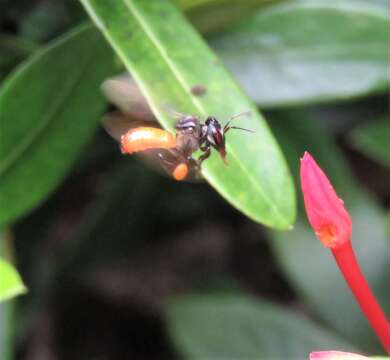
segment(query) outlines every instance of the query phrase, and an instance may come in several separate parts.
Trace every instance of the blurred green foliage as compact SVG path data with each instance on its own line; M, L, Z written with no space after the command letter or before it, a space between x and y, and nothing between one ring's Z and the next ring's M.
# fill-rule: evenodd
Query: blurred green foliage
M64 39L37 54L4 82L0 94L0 115L3 122L2 139L0 146L0 194L3 205L0 211L0 228L22 215L44 199L62 179L95 129L105 105L103 98L99 90L99 85L113 68L112 56L102 39L91 29L84 28L76 31ZM96 58L103 60L96 63Z
M194 296L177 300L168 306L168 318L171 325L171 333L186 359L212 359L219 358L226 359L230 358L241 359L282 359L287 356L292 359L304 359L312 349L327 348L331 343L332 349L353 349L350 344L336 338L324 329L305 318L264 301L257 301L237 295L215 295L213 296Z
M356 129L352 132L350 138L353 145L362 152L385 166L390 166L390 148L389 144L390 134L390 118L386 117L377 121L367 124Z
M337 1L309 1L284 2L267 8L223 33L210 38L211 45L233 73L246 91L262 108L270 107L274 108L292 105L304 105L343 100L387 90L390 82L388 41L389 43L390 12L389 7L381 3L351 0Z

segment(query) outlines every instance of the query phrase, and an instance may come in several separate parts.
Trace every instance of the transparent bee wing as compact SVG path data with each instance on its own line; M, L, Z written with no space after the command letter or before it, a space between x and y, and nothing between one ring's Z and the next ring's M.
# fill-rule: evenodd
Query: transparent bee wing
M157 121L151 110L145 98L129 74L125 73L111 78L104 81L101 86L102 91L107 100L120 109L123 113L132 115L150 121ZM175 110L167 104L163 106L167 114L177 120L187 117L189 115Z
M177 121L186 117L190 115L183 113L182 113L175 110L170 106L166 104L165 103L164 108L168 115L175 119Z
M145 98L131 77L127 73L105 80L100 87L104 95L110 102L118 107L122 112L144 118L149 120L153 120L154 116Z
M120 142L121 136L127 133L131 129L142 126L154 127L159 128L158 124L156 122L152 121L141 120L134 116L127 114L122 113L117 111L105 114L102 119L102 124L104 128L111 137Z

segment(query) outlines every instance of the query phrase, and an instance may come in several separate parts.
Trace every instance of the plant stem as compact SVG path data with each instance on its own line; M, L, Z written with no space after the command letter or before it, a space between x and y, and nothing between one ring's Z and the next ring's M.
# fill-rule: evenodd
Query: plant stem
M333 255L345 279L368 321L384 347L390 355L390 324L379 304L372 292L360 268L350 241L348 241L337 247L332 249Z

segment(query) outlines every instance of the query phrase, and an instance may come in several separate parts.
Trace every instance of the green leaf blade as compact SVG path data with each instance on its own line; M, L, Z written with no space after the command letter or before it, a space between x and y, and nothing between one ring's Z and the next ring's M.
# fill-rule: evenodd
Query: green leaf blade
M4 301L27 292L27 290L20 276L14 267L4 260L0 258L0 302Z
M120 57L141 89L153 111L163 126L172 131L175 119L169 118L166 108L170 107L177 111L201 116L202 119L209 115L215 115L224 123L234 114L247 110L251 111L251 117L240 119L240 126L255 130L255 135L231 131L227 137L227 149L229 166L225 166L216 153L204 163L203 172L206 179L234 206L253 219L273 227L287 229L295 219L295 195L292 181L283 157L275 141L264 120L242 92L204 42L174 7L167 2L151 2L122 0L110 4L100 0L81 0L91 17ZM200 97L193 95L190 90L197 84L206 87L206 94Z
M0 226L13 221L37 205L58 185L76 158L85 142L89 139L98 123L105 104L98 87L101 81L112 72L113 64L112 53L98 33L91 27L82 27L46 48L16 70L5 82L0 91L0 116L3 127L0 144L0 194L3 204L0 211Z

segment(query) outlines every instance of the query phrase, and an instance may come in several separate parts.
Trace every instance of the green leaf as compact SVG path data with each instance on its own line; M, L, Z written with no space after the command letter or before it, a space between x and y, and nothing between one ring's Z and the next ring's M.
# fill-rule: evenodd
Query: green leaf
M20 276L14 267L4 260L0 258L0 301L3 301L26 292L26 289L24 285Z
M352 133L350 139L352 144L359 150L368 156L385 165L390 166L390 146L389 142L390 138L390 116L377 121L371 122L356 129Z
M16 334L16 322L15 315L16 311L15 307L16 303L14 298L10 301L5 301L10 299L27 291L18 272L7 262L0 257L0 358L6 360L10 360L14 359L15 342ZM13 258L13 239L10 232L6 231L0 233L0 256L7 260Z
M219 31L226 28L229 25L237 22L241 19L247 19L254 11L262 6L266 6L281 0L247 0L243 1L229 0L194 0L190 1L184 0L173 0L184 12L194 26L202 33L209 33Z
M309 150L327 174L339 195L344 201L353 221L353 243L359 262L366 277L379 301L384 307L385 312L390 312L390 258L388 250L390 245L389 238L385 232L385 220L381 209L357 185L348 171L346 163L325 129L302 112L290 111L288 115L281 113L272 122L274 132L284 140L280 143L293 154L303 154L304 150ZM368 351L381 351L381 347L345 283L329 251L317 240L302 211L302 216L291 232L287 233L272 232L270 243L280 264L291 284L302 297L312 311L321 317L327 324L335 329L343 336ZM290 165L297 169L296 180L297 182L299 165L296 156L292 156L294 163Z
M19 34L24 37L36 42L46 41L54 35L52 34L57 34L70 25L71 18L67 8L64 2L38 2L22 17L19 23Z
M3 360L14 360L13 352L14 353L13 349L14 327L14 310L15 306L14 301L4 302L0 303L0 358Z
M2 203L0 210L0 226L13 221L35 207L49 195L66 174L84 145L89 139L98 123L105 104L99 90L99 85L103 79L112 73L113 61L112 53L104 40L92 27L82 27L46 47L16 70L4 83L0 91L0 117L2 125L0 148L0 196Z
M37 49L37 45L34 43L22 38L3 33L0 33L0 52L2 55L0 59L0 80L2 80L9 71L21 60L25 57Z
M251 134L232 130L227 137L227 149L229 166L225 166L216 152L203 165L203 175L225 199L252 219L277 228L284 229L288 228L295 218L295 197L293 185L289 173L277 144L263 119L255 107L240 90L218 60L182 15L169 2L120 0L108 3L103 0L81 0L91 17L120 57L143 92L157 118L166 129L173 130L175 119L169 117L167 106L183 113L200 115L203 119L209 115L214 115L225 122L233 115L250 109L252 116L240 119L240 126L252 129L257 133ZM198 84L205 86L207 93L199 97L191 93L191 88Z
M168 323L170 333L178 349L186 359L271 359L306 359L310 351L321 349L335 349L354 351L353 347L317 325L304 316L271 304L265 301L257 301L243 296L229 295L195 296L179 299L168 306Z
M275 107L296 104L308 104L348 99L389 89L390 79L389 64L390 60L389 45L390 11L388 6L373 2L350 0L333 1L321 0L305 0L288 2L267 7L257 12L253 18L246 20L233 29L210 38L210 44L221 57L231 71L235 74L245 90L261 107Z

